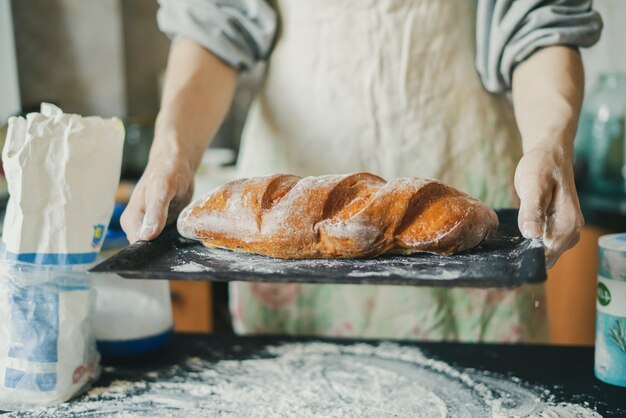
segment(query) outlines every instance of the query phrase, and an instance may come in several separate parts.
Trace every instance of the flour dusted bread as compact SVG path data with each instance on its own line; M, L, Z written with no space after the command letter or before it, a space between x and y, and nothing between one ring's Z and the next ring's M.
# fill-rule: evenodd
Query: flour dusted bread
M224 185L189 205L178 217L178 230L183 236L202 241L204 245L282 258L350 258L375 256L388 252L412 252L419 251L448 254L476 247L498 227L496 213L483 203L453 188L433 180L414 178L401 178L388 181L368 173L347 174L303 178L291 175L275 175L236 180Z

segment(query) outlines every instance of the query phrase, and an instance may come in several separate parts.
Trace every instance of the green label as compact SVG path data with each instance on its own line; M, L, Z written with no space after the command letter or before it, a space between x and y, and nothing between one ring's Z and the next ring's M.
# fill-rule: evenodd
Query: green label
M611 294L608 288L602 283L598 283L597 293L598 297L598 302L603 306L607 306L611 301Z

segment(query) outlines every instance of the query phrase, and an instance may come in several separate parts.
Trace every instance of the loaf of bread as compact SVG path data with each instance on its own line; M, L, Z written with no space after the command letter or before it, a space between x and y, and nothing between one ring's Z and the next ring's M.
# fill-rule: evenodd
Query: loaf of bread
M371 257L390 252L426 252L449 254L476 247L499 226L495 212L483 203L453 188L434 180L415 178L401 178L388 181L367 172L347 175L331 175L303 178L291 175L275 175L236 180L222 186L186 207L178 219L178 231L185 237L202 241L208 247L215 247L282 258L346 258Z

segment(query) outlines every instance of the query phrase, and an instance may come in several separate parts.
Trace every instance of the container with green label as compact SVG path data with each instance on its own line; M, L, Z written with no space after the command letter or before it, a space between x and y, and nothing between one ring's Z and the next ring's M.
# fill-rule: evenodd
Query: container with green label
M597 378L607 383L626 387L626 234L612 234L603 236L599 240L599 265L597 295L597 308L595 354L595 374Z

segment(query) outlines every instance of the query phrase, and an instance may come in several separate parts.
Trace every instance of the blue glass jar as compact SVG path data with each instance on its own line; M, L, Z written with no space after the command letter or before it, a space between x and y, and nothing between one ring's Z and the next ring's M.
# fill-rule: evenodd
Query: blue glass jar
M575 143L576 163L579 185L586 191L599 194L621 196L626 194L625 146L624 148L626 105L626 74L601 74L597 81L585 100L581 114L577 138Z

